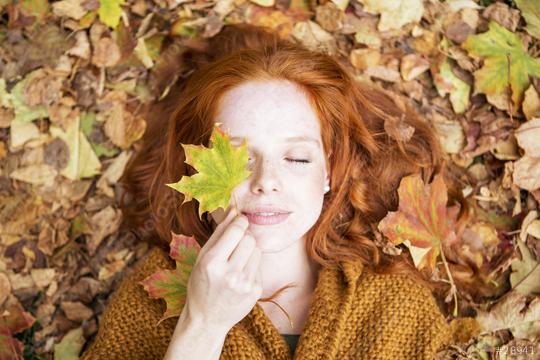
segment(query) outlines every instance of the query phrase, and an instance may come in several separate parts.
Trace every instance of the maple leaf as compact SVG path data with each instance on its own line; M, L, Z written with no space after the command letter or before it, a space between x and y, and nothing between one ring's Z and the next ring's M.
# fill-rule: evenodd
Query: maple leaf
M251 173L246 167L248 161L247 144L245 140L241 146L236 148L232 146L228 135L215 126L210 139L213 147L209 149L199 145L189 145L181 144L185 150L186 158L185 162L195 168L199 172L192 176L183 176L179 182L166 185L184 194L185 198L182 204L196 198L199 203L199 218L206 211L210 212L220 207L226 209L229 205L231 195L234 188L245 180Z
M187 293L187 286L190 275L201 248L193 236L188 237L184 235L171 232L172 238L170 245L170 257L176 261L176 268L173 270L159 270L142 281L141 283L151 298L160 298L166 301L167 309L158 323L168 318L180 315L186 299Z
M120 5L124 4L125 0L99 0L100 6L98 10L99 17L102 22L113 29L117 27L122 13L122 9Z
M529 56L520 38L495 22L491 20L488 31L477 35L471 35L467 39L461 46L474 56L484 58L484 63L482 67L474 73L476 91L485 93L487 95L498 95L504 93L509 84L512 92L512 99L516 107L520 105L524 92L530 84L529 75L540 77L540 60L534 58Z
M29 313L25 311L19 303L15 303L0 312L0 359L3 360L22 359L24 347L22 343L12 336L32 326L36 319Z
M416 267L421 269L427 266L433 271L437 257L440 253L440 245L444 243L451 244L457 240L455 231L457 216L460 206L447 207L447 189L441 174L437 174L430 185L424 185L419 173L402 178L398 189L399 201L398 211L390 212L379 222L378 229L396 245L403 243L408 247Z

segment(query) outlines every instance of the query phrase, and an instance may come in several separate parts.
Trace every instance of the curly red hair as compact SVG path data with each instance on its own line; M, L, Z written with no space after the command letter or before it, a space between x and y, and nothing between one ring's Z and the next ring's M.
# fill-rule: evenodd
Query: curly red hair
M306 235L306 249L310 257L323 266L339 266L342 260L361 261L366 269L381 273L409 274L433 289L433 285L416 271L407 251L398 256L386 255L374 242L374 226L390 211L396 210L398 205L397 189L402 177L419 172L426 184L444 167L443 154L433 129L413 109L382 89L356 80L338 60L322 52L313 51L287 40L264 28L244 24L226 25L220 33L212 38L172 43L163 54L152 77L152 89L164 97L149 108L147 114L148 127L136 156L130 161L121 180L128 196L121 201L126 226L140 238L150 240L167 249L172 232L193 235L202 246L213 232L216 224L206 212L200 221L198 214L198 203L193 201L183 204L183 195L164 185L196 172L184 163L185 155L180 144L201 144L207 146L214 125L213 119L223 93L248 80L285 79L300 85L318 115L325 152L329 155L331 191L326 194L320 218ZM400 141L385 132L385 121L399 121L415 129L409 141ZM460 200L460 191L450 190L450 201Z

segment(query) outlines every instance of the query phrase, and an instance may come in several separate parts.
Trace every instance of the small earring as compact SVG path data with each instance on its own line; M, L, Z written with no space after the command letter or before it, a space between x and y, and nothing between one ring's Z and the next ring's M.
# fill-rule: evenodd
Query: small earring
M330 187L327 183L324 187L324 192L327 193L330 189Z

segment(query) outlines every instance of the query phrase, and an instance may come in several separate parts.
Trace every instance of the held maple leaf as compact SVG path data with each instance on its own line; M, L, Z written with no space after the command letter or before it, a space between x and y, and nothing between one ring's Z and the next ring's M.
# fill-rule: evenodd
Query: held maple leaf
M246 167L248 161L247 144L245 140L241 146L236 148L232 146L228 135L215 126L210 139L214 147L208 148L198 145L189 145L181 144L185 150L186 158L185 162L195 168L199 172L192 176L183 176L179 182L166 185L184 194L185 198L182 204L196 198L199 203L199 218L206 211L210 212L220 207L225 209L229 206L230 198L234 188L252 174Z
M157 324L166 319L172 317L179 316L185 303L187 292L187 286L190 275L201 248L193 236L189 237L184 235L171 232L172 236L172 240L170 246L170 257L176 261L176 268L173 270L165 270L161 269L143 280L141 283L151 298L161 298L165 300L167 308L162 317Z
M408 247L416 267L421 269L427 266L434 271L437 257L441 252L441 244L445 243L449 245L456 241L456 235L455 231L457 216L460 208L459 204L447 208L447 189L441 174L437 174L430 185L425 185L419 175L415 174L402 178L398 189L399 201L398 211L388 213L379 223L378 229L396 245L403 243Z

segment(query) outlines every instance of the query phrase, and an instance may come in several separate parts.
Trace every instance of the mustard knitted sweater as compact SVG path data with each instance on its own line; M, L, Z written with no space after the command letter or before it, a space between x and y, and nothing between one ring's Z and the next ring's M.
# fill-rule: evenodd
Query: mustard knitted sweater
M285 340L257 303L249 314L229 331L225 340L220 359L271 359L275 360L296 359L432 359L437 350L453 342L453 334L466 327L477 326L473 318L470 323L455 320L449 325L438 308L430 291L404 275L378 275L364 270L360 263L343 263L343 270L326 268L321 269L306 323L293 356ZM155 248L122 282L113 295L101 319L98 333L93 343L82 355L82 360L97 359L163 359L178 318L170 318L155 326L165 309L164 301L150 298L139 282L160 268L174 269L174 263L162 249Z

